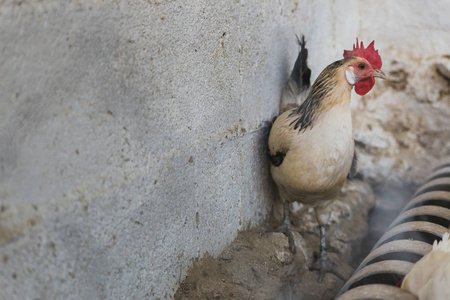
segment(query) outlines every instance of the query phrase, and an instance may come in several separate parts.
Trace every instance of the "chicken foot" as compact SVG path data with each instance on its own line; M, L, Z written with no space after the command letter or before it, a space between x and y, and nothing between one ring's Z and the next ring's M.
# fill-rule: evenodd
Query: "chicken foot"
M347 280L340 273L336 271L336 265L331 261L329 259L327 255L325 235L325 231L326 227L325 225L320 225L320 251L319 256L315 263L312 264L309 269L312 270L319 270L319 275L318 282L321 283L325 277L326 273L332 273L343 281Z

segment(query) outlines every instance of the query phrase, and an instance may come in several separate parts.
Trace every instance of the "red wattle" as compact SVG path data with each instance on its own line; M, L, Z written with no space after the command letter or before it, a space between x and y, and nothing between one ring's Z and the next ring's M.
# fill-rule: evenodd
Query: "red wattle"
M372 89L375 84L375 79L372 77L371 77L361 80L355 84L355 91L357 94L362 96L366 94Z

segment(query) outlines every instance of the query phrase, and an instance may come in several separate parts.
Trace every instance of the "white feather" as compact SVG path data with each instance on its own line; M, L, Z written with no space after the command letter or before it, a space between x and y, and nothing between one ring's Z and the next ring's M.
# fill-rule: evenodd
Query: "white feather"
M354 85L356 82L356 80L354 72L353 72L350 68L345 71L345 74L347 82L351 85Z
M450 299L450 233L444 233L444 234L441 242L434 242L432 251L428 253L414 265L410 272L406 276L402 284L401 288L409 291L413 294L417 296L419 300L439 300Z

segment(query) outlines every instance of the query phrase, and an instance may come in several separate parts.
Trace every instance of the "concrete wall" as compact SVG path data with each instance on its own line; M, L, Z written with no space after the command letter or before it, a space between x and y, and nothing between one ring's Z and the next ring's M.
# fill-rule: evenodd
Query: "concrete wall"
M45 1L2 1L0 7L0 299L165 299L171 297L194 259L209 254L216 255L242 230L266 220L274 196L263 146L264 133L261 124L276 115L280 94L297 54L296 34L304 33L307 37L313 78L329 63L341 57L343 48L350 49L356 35L362 32L365 40L376 39L381 53L396 55L390 40L382 38L395 34L391 27L383 28L378 22L391 15L368 9L372 1L226 1L214 4L209 1L81 1L68 3ZM365 157L368 162L374 154L368 152ZM373 91L380 96L381 85Z
M235 237L238 231L262 222L270 209L273 193L263 149L261 123L276 115L280 92L297 52L295 34L300 34L307 21L300 4L250 1L213 4L209 1L141 1L129 2L80 1L67 4L57 0L41 2L31 1L5 1L0 4L0 95L0 299L119 299L170 298L194 258L217 253Z

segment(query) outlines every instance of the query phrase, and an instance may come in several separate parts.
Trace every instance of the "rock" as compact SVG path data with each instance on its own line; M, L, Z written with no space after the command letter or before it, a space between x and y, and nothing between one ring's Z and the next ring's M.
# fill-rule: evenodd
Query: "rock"
M282 264L286 265L292 263L293 259L293 254L290 252L286 250L281 250L283 251L277 251L275 252L275 256Z
M448 62L444 62L436 63L435 65L437 69L438 73L448 80L450 80L450 61L446 61Z

